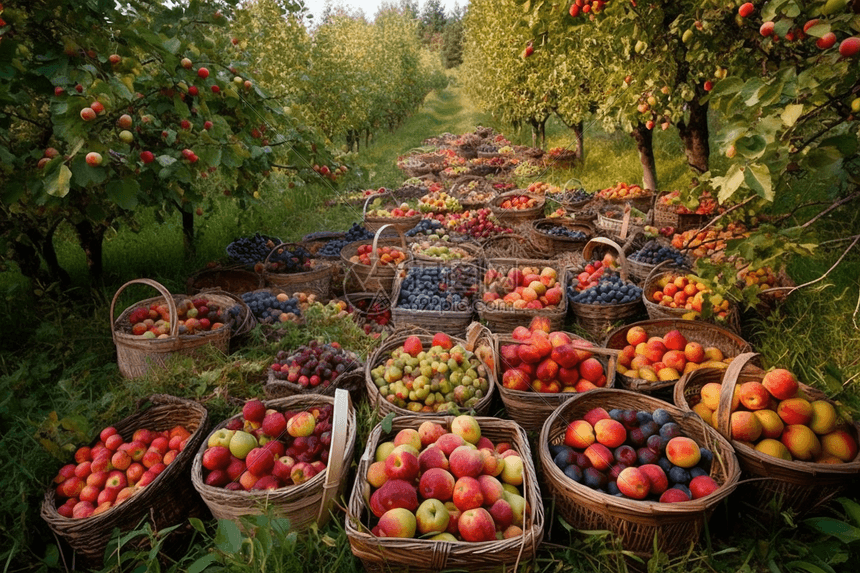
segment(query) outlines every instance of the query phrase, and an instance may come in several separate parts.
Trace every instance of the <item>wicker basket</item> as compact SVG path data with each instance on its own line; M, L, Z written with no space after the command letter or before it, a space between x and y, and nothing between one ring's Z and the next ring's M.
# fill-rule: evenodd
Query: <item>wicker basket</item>
M708 519L718 504L736 489L740 473L738 461L728 441L697 417L656 398L621 389L599 389L576 395L558 408L546 421L540 434L539 451L546 496L554 500L559 515L574 528L580 530L609 530L622 538L624 549L639 555L650 555L656 547L670 555L686 552L696 543ZM549 451L549 444L562 444L568 423L573 420L582 418L585 413L596 407L652 411L661 407L670 413L681 428L683 434L693 439L701 446L708 447L715 454L709 475L722 487L713 493L700 499L677 503L648 502L613 496L593 489L569 479L555 464Z
M265 285L271 287L277 287L289 292L298 291L313 293L325 300L331 298L331 285L336 266L331 262L323 259L313 258L312 263L312 270L290 273L271 272L266 270L262 273ZM282 243L270 252L264 264L267 266L270 258L275 251L282 247L291 248L300 247L308 249L305 243Z
M319 395L299 395L263 402L267 407L281 411L300 410L327 404L333 404L332 439L326 471L319 473L305 483L273 490L232 490L206 485L203 480L202 458L208 444L204 441L196 452L191 470L191 481L215 518L237 520L242 516L259 514L268 506L273 507L280 516L289 518L291 530L300 531L316 523L322 525L327 521L335 498L343 492L353 456L357 426L355 413L346 390L340 389L334 397ZM217 426L213 431L226 427L228 419ZM233 418L242 418L240 414Z
M561 251L580 251L595 233L595 229L591 223L559 218L555 219L545 218L532 221L530 239L536 250L549 258ZM587 236L582 239L575 239L567 237L551 235L546 231L554 227L564 227L572 231L581 231Z
M625 214L620 218L611 217L606 214L606 210L598 206L596 210L596 216L595 225L597 229L609 236L617 239L623 242L631 235L642 230L645 220L640 219L630 216L625 208ZM599 204L601 205L612 204L600 199Z
M678 330L689 342L696 342L705 347L717 347L725 357L735 357L751 350L750 344L734 333L718 326L701 321L695 321L676 319L657 319L637 322L617 328L608 334L603 344L606 348L620 350L628 344L626 338L628 331L635 326L644 328L649 336L663 336L671 330ZM670 394L679 379L653 382L618 372L617 377L618 385L626 389L646 393L665 391Z
M344 268L344 292L375 292L380 291L388 295L392 292L394 281L400 270L399 268L380 263L377 254L377 248L387 246L399 247L406 255L404 263L410 261L412 256L403 232L389 225L384 225L376 231L373 241L359 241L347 244L341 251L341 264ZM372 252L370 253L371 265L352 263L349 259L357 253L358 246L372 244ZM399 238L382 238L383 233L389 230L397 230Z
M494 332L510 332L517 326L527 326L534 317L544 317L549 319L552 330L562 330L568 307L566 291L567 283L566 270L557 268L553 261L542 259L497 258L487 259L487 270L493 269L506 276L511 268L528 266L540 269L547 267L554 268L557 272L557 278L558 284L562 291L562 298L558 306L539 309L490 308L483 301L483 296L486 291L486 286L482 280L480 288L480 299L476 304L476 309L481 320L486 323L489 329Z
M421 220L423 215L419 213L415 215L407 217L389 217L369 216L367 213L368 206L371 201L380 197L380 195L374 195L366 199L363 208L363 219L365 228L369 231L374 232L378 231L383 227L389 227L403 234L417 225ZM387 193L392 200L397 201L391 193Z
M392 297L393 304L391 308L392 318L395 328L408 328L412 326L426 329L430 331L439 331L461 338L465 336L467 328L473 321L474 311L474 303L463 304L461 308L449 311L421 310L406 309L399 306L400 293L403 280L407 277L410 268L443 267L453 269L459 267L469 268L473 270L477 281L481 280L482 275L480 267L466 262L453 261L446 263L421 260L417 260L406 265L406 276L398 277L395 281ZM454 284L465 290L469 285Z
M631 277L641 284L646 280L656 264L644 263L638 261L629 256L627 258L628 267ZM648 242L653 240L665 246L671 246L669 241L659 237L649 239L642 233L637 233L628 239L631 246L630 251L631 255L639 250ZM687 264L691 264L688 257Z
M400 347L408 336L413 335L418 336L425 348L429 348L434 335L426 333L423 329L417 328L411 331L397 330L385 340L373 353L368 359L365 365L365 386L369 402L380 419L391 412L396 416L417 415L441 415L437 412L416 412L397 406L384 397L373 381L371 371L377 366L384 363L390 356L392 351ZM495 390L496 380L493 365L482 359L482 363L487 367L487 375L489 382L489 387L487 393L477 401L472 409L476 415L485 415L489 413ZM467 350L479 350L479 346L484 345L488 347L488 355L492 355L492 342L476 329L469 329L473 339L467 340L456 337L451 337L454 344L459 344Z
M654 204L653 215L653 225L656 227L673 227L678 232L701 228L709 220L710 216L692 213L677 213L678 206L662 204L658 197Z
M573 392L549 393L543 393L530 390L517 390L506 388L500 382L498 389L508 416L522 426L526 431L538 433L549 416L563 403L578 394ZM606 377L605 387L610 388L615 386L617 352L594 346L589 344L587 350L593 353L603 366ZM503 365L500 353L500 347L506 344L519 343L510 336L496 334L494 339L495 364ZM586 340L568 331L567 335L573 340L574 345Z
M489 194L494 198L496 194L490 181L483 177L467 175L456 179L448 193L457 198L464 210L488 207L490 201L470 201L465 198L468 193L463 194L463 189L472 182L476 182L476 189Z
M583 328L594 341L600 341L613 326L619 322L625 322L641 314L642 310L641 300L628 303L608 305L586 304L569 301L569 309L576 319L577 324ZM601 237L596 237L587 243L583 251L583 260L590 261L594 250L601 246L608 246L616 252L617 261L620 263L619 272L621 279L625 281L629 280L627 261L623 248L612 240ZM572 284L570 276L567 283Z
M463 252L464 256L459 259L442 260L441 258L425 254L420 248L420 242L424 240L420 236L411 239L410 244L410 248L414 260L445 265L464 263L469 263L477 265L481 264L484 258L483 249L480 244L470 239L445 241L441 240L432 241L432 246L448 247L450 249L459 249Z
M642 298L649 318L654 319L678 319L691 312L689 309L667 307L653 302L653 295L657 288L657 283L665 276L687 271L683 269L673 269L669 264L669 260L654 266L643 284ZM714 322L738 334L741 332L739 311L736 304L730 304L727 316L724 320L716 316L711 317L707 322Z
M543 538L544 512L531 452L525 432L515 422L493 418L478 417L481 433L495 443L509 442L523 460L524 469L523 496L526 502L522 535L514 538L478 543L437 541L427 539L375 537L370 531L371 512L369 508L370 487L365 477L379 443L394 436L399 431L406 428L417 429L421 423L429 420L449 429L453 417L436 416L399 416L394 419L389 438L384 435L381 424L372 429L363 455L359 463L349 503L346 525L346 532L353 554L361 559L364 569L371 572L396 571L408 571L412 573L426 573L447 570L479 571L520 570L519 564L536 558L536 551Z
M545 197L518 190L514 190L497 196L490 203L490 209L499 221L503 224L509 226L527 225L532 221L543 216L545 201ZM537 200L536 206L528 209L503 209L500 206L505 200L517 196L526 196Z
M126 441L130 441L134 432L141 427L162 432L180 424L192 433L186 446L166 468L148 485L120 504L99 515L81 519L65 518L58 513L56 505L56 490L52 487L47 490L41 508L41 515L53 532L65 540L89 567L100 569L106 548L116 527L125 532L139 527L142 520L151 520L154 531L188 522L189 517L207 518L206 508L192 486L189 472L195 452L206 434L208 419L207 410L197 402L167 395L157 394L145 400L152 405L140 410L113 425Z
M629 204L634 208L646 213L652 209L656 198L655 193L650 193L634 197L614 199L602 199L612 205L622 205Z
M483 250L485 260L503 258L521 258L530 259L539 257L539 253L536 253L533 246L527 237L520 233L509 233L499 234L488 238L481 241L481 246Z
M827 464L798 461L788 461L759 452L745 443L732 440L743 474L742 489L748 493L742 497L757 512L767 513L769 504L775 499L781 499L783 509L790 508L798 514L805 514L817 510L850 487L860 474L860 453L850 463L838 464ZM727 438L731 436L730 421L732 400L736 385L748 381L761 381L765 372L748 364L757 355L746 352L735 359L725 372L713 369L700 369L686 374L674 388L674 401L682 409L689 410L699 402L701 389L706 383L722 383L716 428L719 433ZM800 391L812 400L826 399L825 393L801 383ZM845 426L857 441L860 431L856 422Z
M230 293L240 294L258 289L261 285L261 275L247 269L242 265L219 266L211 268L203 268L189 277L186 282L186 293L195 294L203 290L212 289L221 289Z
M351 368L338 376L329 384L325 386L320 385L315 387L304 387L299 384L276 378L270 367L268 374L268 378L264 388L266 398L270 400L298 395L319 394L333 397L337 389L341 388L348 391L353 403L357 403L363 394L364 386L364 365L357 357Z
M174 354L191 355L199 348L209 344L226 353L229 347L231 331L227 326L193 335L179 335L176 300L183 297L172 295L162 284L150 279L134 279L119 287L112 300L110 310L112 338L117 349L117 360L121 375L126 378L135 378L145 375L152 365L163 366L168 358ZM148 306L154 303L167 304L170 314L170 331L167 338L148 339L133 334L125 326L129 324L129 317L134 309L142 305ZM129 307L114 321L115 306L121 292L133 284L142 284L152 287L160 293L161 297L147 299ZM235 302L232 297L213 295L212 300L224 307L232 306Z

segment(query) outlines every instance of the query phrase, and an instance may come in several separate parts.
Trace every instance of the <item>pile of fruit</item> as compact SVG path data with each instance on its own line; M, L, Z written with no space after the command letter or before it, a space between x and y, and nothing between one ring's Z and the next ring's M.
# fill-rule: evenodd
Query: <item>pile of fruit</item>
M568 239L576 241L584 241L588 239L588 235L583 231L570 229L562 225L555 225L551 226L543 225L538 228L539 232L550 236Z
M676 231L674 227L670 226L666 226L658 228L654 226L648 225L643 226L643 231L646 237L652 238L657 237L661 235L667 238L672 238Z
M83 518L101 514L120 504L149 484L169 465L184 448L192 433L180 424L169 430L162 431L140 428L134 431L131 441L126 442L114 427L107 427L100 432L98 442L91 447L82 445L74 454L75 463L62 466L52 483L56 484L57 510L61 516L69 518Z
M176 303L176 308L178 320L178 334L183 335L190 335L219 329L224 326L223 321L228 318L225 311L216 304L203 297L191 299L184 299ZM144 305L136 308L130 313L129 318L132 334L146 339L167 338L170 331L170 312L166 303L153 303L148 306Z
M470 160L468 163L470 167L475 168L488 167L493 168L504 167L510 165L515 165L519 163L518 159L514 158L497 157L485 158L478 157Z
M498 146L489 143L485 143L478 146L476 150L477 152L482 153L490 154L499 152Z
M854 461L858 451L857 441L844 420L828 400L812 400L805 395L794 375L786 369L774 369L767 372L760 381L752 380L735 385L731 407L730 426L731 438L743 443L759 452L790 461L795 460L819 463L838 464ZM702 385L698 402L692 407L705 421L717 428L717 414L722 384L714 382Z
M297 384L303 387L318 387L326 388L341 374L356 367L357 359L354 353L345 350L336 342L321 344L312 339L307 345L302 345L292 352L279 351L270 367L275 379L282 380Z
M495 193L491 191L482 190L483 186L478 180L472 180L457 189L457 194L459 195L460 201L475 203L486 203L490 201L495 197Z
M396 266L406 259L406 254L401 248L388 246L377 247L376 256L380 264L388 266ZM350 257L349 262L371 266L373 263L371 256L373 249L372 244L364 244L358 246L356 254Z
M431 218L424 218L414 227L404 233L407 237L423 236L442 240L446 240L450 237L445 232L443 223L439 220Z
M391 322L392 315L391 314L390 304L386 301L380 300L376 298L357 298L352 304L347 304L346 311L351 314L358 314L362 319L364 323L363 328L367 334L376 333L382 333Z
M459 234L469 236L473 238L480 239L488 238L495 235L514 232L511 228L500 225L498 220L488 208L482 209L470 210L459 213L447 214L445 222L445 226L450 230Z
M526 161L524 161L517 166L513 171L513 175L518 178L527 179L531 179L540 176L544 169L539 165Z
M611 254L607 253L602 259L590 261L585 267L583 271L576 275L574 283L569 286L569 290L579 291L583 291L599 284L601 278L607 271L611 271L616 265L615 257Z
M705 347L697 341L688 341L684 335L676 329L665 333L662 337L650 334L641 326L633 326L626 333L627 344L618 355L617 371L624 375L652 382L676 380L683 374L699 368L714 368L724 370L734 357L725 357L722 351L714 346Z
M444 191L437 191L426 194L419 199L419 211L422 213L434 213L459 212L463 210L458 200Z
M521 210L532 209L539 206L540 203L538 198L526 195L513 195L515 196L508 197L499 202L498 207L499 209L508 210Z
M486 367L472 352L467 351L459 344L455 345L450 336L444 333L435 333L429 348L425 349L420 338L416 336L408 336L402 345L394 349L384 361L371 370L372 380L385 400L398 407L414 412L444 412L472 408L489 392L490 384Z
M644 264L655 265L665 261L672 261L673 265L682 266L686 265L686 257L678 250L673 247L665 245L657 241L652 240L645 243L646 244L628 257L631 260Z
M358 223L353 223L350 229L346 231L345 235L343 239L333 239L329 241L317 251L318 256L334 258L339 256L344 246L351 242L369 240L374 239L374 234L369 231L363 226Z
M547 215L546 214L546 218L565 218L569 216L565 208L559 207L554 211Z
M614 186L603 189L597 192L596 196L599 198L612 201L616 201L644 197L651 195L650 191L644 189L637 184L628 184L624 182L617 182Z
M377 189L368 189L356 191L346 194L345 194L340 198L345 201L365 200L369 197L373 197L375 195L382 195L388 192L387 188L381 187Z
M482 284L483 288L482 300L489 309L532 309L557 308L563 302L564 293L556 269L549 267L538 268L531 266L514 266L504 274L495 268L489 268L484 275Z
M657 203L665 207L674 207L674 211L679 214L687 214L710 215L717 213L718 205L715 199L706 191L698 198L698 206L693 210L680 203L680 192L676 190L660 196Z
M582 189L564 189L566 190L551 193L551 198L558 202L577 203L590 200L595 196Z
M705 497L721 487L709 474L714 453L685 435L668 411L658 408L653 411L612 409L608 411L598 407L587 412L582 418L571 421L566 428L563 444L549 446L554 463L568 478L596 490L615 496L666 503L684 502Z
M549 321L544 318L535 318L528 328L520 326L515 328L511 334L515 342L508 344L500 344L499 351L502 370L502 386L511 390L543 392L543 393L582 392L598 387L604 387L607 382L606 373L602 363L587 350L592 344L584 340L571 338L567 333L560 331L549 332Z
M701 315L703 307L711 304L714 316L723 319L727 318L730 308L729 301L717 293L712 293L710 288L694 275L689 274L685 275L673 273L666 273L656 281L656 290L646 294L650 300L665 308L678 309L684 309L689 311L682 316L686 319L694 319Z
M306 272L313 269L314 265L314 260L313 256L307 249L300 245L294 246L281 246L272 251L265 266L265 271L276 273L293 273Z
M734 239L741 239L747 237L749 233L744 225L738 222L732 222L724 227L712 228L705 231L689 230L672 236L672 246L678 249L687 251L697 258L707 257L712 258L726 249L727 241Z
M450 432L436 422L424 421L417 430L410 428L400 430L393 439L379 444L365 477L372 490L369 502L370 510L378 520L371 530L376 537L420 538L429 540L478 542L513 538L523 534L524 515L528 510L522 491L524 465L521 457L508 442L494 443L481 434L480 424L473 416L462 415L452 419Z
M604 273L597 279L597 283L582 290L578 290L579 285L573 284L568 287L568 295L571 302L589 305L615 305L632 303L641 300L642 289L633 283L622 279L617 273Z
M474 259L474 255L462 247L446 244L431 240L420 240L409 245L413 254L427 256L441 261L462 260Z
M330 403L300 411L281 412L268 408L259 400L250 400L243 405L242 416L231 419L225 427L212 432L202 455L203 479L207 486L232 490L271 490L304 483L326 469L332 436L333 408Z
M774 271L771 267L761 267L752 271L749 265L744 265L738 274L738 280L742 282L742 287L758 286L762 291L779 285L779 280Z
M407 203L402 203L398 206L391 208L383 208L381 199L375 199L369 207L373 207L367 210L366 215L368 217L391 218L406 218L413 217L421 214L413 208Z
M248 268L255 268L255 265L264 261L271 251L278 245L282 243L280 239L256 233L254 236L237 238L228 245L226 249L227 253L230 257Z
M456 266L452 267L410 267L407 276L401 281L397 307L408 310L433 311L449 311L460 312L471 311L474 297L478 289L478 268L469 266Z
M447 167L442 171L442 175L450 179L455 179L461 176L468 174L470 168L464 165L458 165L456 166L451 166Z
M559 194L562 190L557 186L548 184L550 183L537 181L539 182L533 182L528 185L527 190L530 193L543 196L544 195L554 195Z
M275 294L269 291L259 290L244 293L240 296L260 323L265 324L295 320L301 316L298 298L290 298L286 293Z

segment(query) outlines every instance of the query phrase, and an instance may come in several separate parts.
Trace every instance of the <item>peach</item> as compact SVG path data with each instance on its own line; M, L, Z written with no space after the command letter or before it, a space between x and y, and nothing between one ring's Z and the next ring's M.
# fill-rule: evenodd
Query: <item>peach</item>
M587 392L588 391L600 387L590 381L584 379L580 379L576 384L574 388L577 393Z
M640 500L644 499L649 495L650 489L650 481L647 475L641 471L636 467L627 467L620 472L616 481L617 487L622 494L631 498Z
M822 450L822 446L818 438L815 434L808 426L799 424L787 425L782 435L781 440L791 454L794 459L805 461L810 461L819 456Z
M812 418L809 423L810 428L818 435L823 435L828 434L836 429L838 418L836 410L832 404L825 400L815 400L810 403L812 410Z
M611 419L600 419L593 425L596 441L602 444L609 448L615 448L623 444L627 438L627 433L625 427L618 421Z
M597 359L592 357L585 360L579 365L579 370L581 377L596 385L600 386L601 380L605 378L603 366Z
M648 340L648 336L646 332L643 327L639 326L634 326L627 330L626 337L626 341L631 345L635 346Z
M664 362L667 367L674 369L679 372L683 371L686 365L687 360L683 352L679 350L669 350L664 354L662 362Z
M667 349L664 343L659 340L652 340L647 342L643 353L643 355L652 362L661 361L664 354L666 353Z
M808 425L812 419L813 413L812 408L809 401L803 398L796 397L781 400L777 409L777 413L786 425Z
M593 426L600 420L611 419L608 413L603 407L597 407L590 410L583 415L583 419Z
M651 365L651 361L648 358L641 354L638 354L633 357L630 363L630 370L638 370L644 367Z
M768 409L762 409L754 412L762 427L761 438L779 439L784 429L784 424L782 420L774 410Z
M837 458L844 462L848 462L852 461L856 458L858 451L858 446L857 442L849 432L839 429L822 436L820 440L823 452L824 453Z
M690 501L691 498L683 490L676 488L667 489L660 497L659 500L660 503L674 503Z
M617 358L618 364L627 367L629 367L633 358L635 357L635 348L631 345L626 345L620 352Z
M600 471L606 471L613 465L614 457L611 451L605 445L598 443L593 443L586 448L584 453L591 463L594 468Z
M570 336L566 333L562 331L554 331L549 333L549 340L551 344L554 348L568 344L571 344L572 340Z
M699 463L701 456L699 445L693 439L682 436L670 439L666 446L665 455L674 465L685 468L693 467Z
M700 393L702 403L711 410L715 412L719 405L721 388L721 384L714 382L710 382L702 386Z
M655 382L659 380L657 373L652 366L643 366L638 369L637 373L637 377L644 380L651 382Z
M684 349L685 358L686 358L688 362L692 362L697 364L703 362L705 358L704 348L699 342L688 342Z
M719 489L719 484L712 478L708 475L702 475L694 477L690 482L689 485L690 492L691 490L692 499L696 500L711 494Z
M676 380L680 378L680 373L677 369L670 367L662 367L657 372L657 376L658 380L663 381L667 381Z
M548 335L552 332L551 322L548 317L544 316L536 316L531 319L528 328L530 332L534 333L540 331ZM547 335L547 341L549 338Z
M740 410L732 413L730 419L731 437L735 440L754 442L759 438L762 432L762 425L758 418L753 412Z
M565 435L564 444L570 447L580 449L585 449L594 443L596 439L593 426L584 420L574 420L568 424Z
M724 354L719 348L711 346L704 348L705 359L708 361L719 362L724 361Z
M395 436L394 441L395 446L406 444L411 445L419 451L424 445L418 430L411 428L407 428L399 431Z
M518 326L513 329L511 336L514 340L523 341L528 341L531 337L531 331L526 327L522 326Z
M693 406L693 411L701 417L705 423L710 425L712 420L713 412L711 409L706 406L702 401Z
M766 373L761 382L769 392L778 400L785 400L793 397L797 394L799 387L799 383L791 372L785 369L775 369Z
M439 424L431 421L426 421L421 423L418 429L419 436L421 440L421 447L426 447L436 442L437 439L447 432L445 428Z
M749 410L760 410L768 407L770 399L770 395L764 385L756 381L749 381L740 385L739 395L741 404Z
M688 342L681 332L676 329L668 332L663 336L663 342L668 350L683 351L688 343Z
M761 440L756 444L754 449L762 453L788 461L792 460L791 454L784 444L776 439L770 438L766 438Z

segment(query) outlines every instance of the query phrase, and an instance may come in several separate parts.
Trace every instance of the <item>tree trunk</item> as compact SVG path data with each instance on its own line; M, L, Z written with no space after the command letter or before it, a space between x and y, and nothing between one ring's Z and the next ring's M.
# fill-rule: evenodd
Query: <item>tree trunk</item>
M48 231L44 235L35 229L28 230L26 234L32 245L19 242L14 244L15 254L15 259L18 263L22 273L30 279L38 279L42 273L40 266L40 256L48 268L47 280L52 281L58 281L61 287L65 289L71 284L71 278L67 271L60 266L53 242L53 237L60 222L51 225Z
M709 168L709 156L708 103L701 105L694 98L689 104L690 112L689 119L678 122L679 133L684 145L688 165L699 174L706 172Z
M90 220L83 220L75 225L81 246L84 250L89 271L90 280L90 284L94 286L102 284L103 274L103 263L102 259L103 243L103 237L106 229L101 225L94 225Z
M194 213L191 211L187 211L183 208L180 208L180 211L182 220L183 240L186 259L191 260L194 256L195 252L194 233Z
M654 191L658 190L656 168L653 150L653 131L646 128L645 124L639 122L630 135L635 139L643 171L643 185L645 189Z
M583 121L579 120L581 121L575 123L572 127L574 133L576 144L577 144L575 157L580 162L583 158L584 152L583 148L584 144L584 134Z

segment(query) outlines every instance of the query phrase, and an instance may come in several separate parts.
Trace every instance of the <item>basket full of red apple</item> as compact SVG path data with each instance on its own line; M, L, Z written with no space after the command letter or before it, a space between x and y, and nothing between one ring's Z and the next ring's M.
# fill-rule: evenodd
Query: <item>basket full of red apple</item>
M561 405L545 422L539 438L539 452L547 494L555 500L556 512L577 530L610 530L621 537L624 549L639 554L649 554L656 548L671 555L687 551L698 538L714 508L736 488L740 474L738 461L729 442L697 417L666 402L646 395L619 389L596 389L573 397Z
M809 512L847 489L860 473L860 451L858 447L858 426L840 412L839 405L828 399L823 392L800 382L792 372L784 368L775 368L764 371L748 363L757 356L753 352L737 356L725 371L706 369L695 370L685 375L675 387L674 398L677 406L694 412L731 441L739 459L745 482L742 486L751 493L744 497L753 509L763 510L776 498L799 514Z
M548 318L553 329L561 329L567 310L567 298L565 294L566 279L564 271L557 268L557 263L545 260L504 258L489 258L480 289L481 300L476 306L480 317L493 332L511 330L517 326L527 326L533 317L540 316Z
M338 389L333 397L316 394L303 394L266 401L251 399L244 404L241 413L219 424L200 446L191 469L191 481L215 518L237 520L242 516L259 514L264 504L276 506L281 514L288 518L293 529L301 530L314 523L323 524L328 518L331 505L344 484L354 449L356 430L355 413L346 390Z
M403 570L426 572L452 568L474 571L498 570L532 558L543 537L544 515L537 479L526 434L515 422L500 419L462 415L454 417L396 416L388 432L379 424L372 430L360 462L349 502L346 530L352 551L368 571Z

